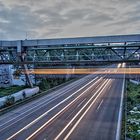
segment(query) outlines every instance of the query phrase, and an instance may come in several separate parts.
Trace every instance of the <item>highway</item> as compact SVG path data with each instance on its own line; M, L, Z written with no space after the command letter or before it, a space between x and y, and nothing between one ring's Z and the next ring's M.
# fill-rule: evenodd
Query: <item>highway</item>
M91 75L88 75L82 78L56 90L49 94L29 103L0 116L0 140L33 140L31 139L40 140L65 140L69 139L74 140L119 140L120 130L121 111L123 95L125 77L123 75L122 79L110 78L107 74L99 75L95 74ZM104 69L105 73L107 72L107 69Z

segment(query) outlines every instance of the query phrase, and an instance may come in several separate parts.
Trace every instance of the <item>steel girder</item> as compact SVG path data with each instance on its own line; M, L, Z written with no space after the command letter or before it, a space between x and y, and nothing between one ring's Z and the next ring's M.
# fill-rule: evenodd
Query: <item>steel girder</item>
M94 62L95 61L103 61L101 62L108 61L110 62L115 61L132 61L130 60L136 61L140 60L140 46L134 46L126 45L112 46L104 45L99 47L92 45L94 46L76 46L72 47L67 46L51 47L41 47L43 48L32 47L32 49L26 49L26 54L25 61L30 62L28 61L35 62L53 62L51 63L58 62L65 63L73 61L81 62L84 61Z
M14 48L9 48L1 49L0 52L0 63L3 64L12 64L17 63L15 64L26 63L66 63L77 62L82 63L89 62L113 62L117 61L121 62L134 61L139 61L140 59L140 44L135 45L124 45L126 44L118 45L102 45L98 46L92 45L88 46L84 45L72 46L62 46L40 47L35 46L33 47L25 47L25 48L21 50L20 55L18 51L17 53L17 48L13 47ZM25 58L21 61L20 57L24 57Z

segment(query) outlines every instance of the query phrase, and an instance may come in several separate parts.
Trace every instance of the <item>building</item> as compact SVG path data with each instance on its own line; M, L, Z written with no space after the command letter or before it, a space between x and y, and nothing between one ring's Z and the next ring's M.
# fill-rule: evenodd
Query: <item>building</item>
M0 65L0 87L7 87L12 85L12 71L11 70L12 66L10 65Z

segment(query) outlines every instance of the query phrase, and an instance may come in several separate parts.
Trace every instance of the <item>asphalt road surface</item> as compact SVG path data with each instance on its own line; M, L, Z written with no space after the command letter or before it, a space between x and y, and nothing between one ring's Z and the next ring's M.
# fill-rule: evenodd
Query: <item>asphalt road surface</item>
M51 93L52 94L47 95L29 103L7 113L1 116L0 117L0 140L33 140L31 139L40 140L76 140L119 140L120 130L121 111L123 95L125 77L119 78L112 78L105 74L101 76L95 74L93 75L89 75L82 78ZM107 69L104 69L105 73L107 72Z

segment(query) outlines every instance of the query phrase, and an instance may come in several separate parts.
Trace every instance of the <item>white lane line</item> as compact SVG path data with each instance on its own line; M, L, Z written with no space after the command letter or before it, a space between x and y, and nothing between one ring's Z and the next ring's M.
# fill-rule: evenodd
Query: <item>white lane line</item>
M98 106L97 109L98 111L101 106L103 102L103 98L102 100Z
M62 101L60 102L56 105L46 112L44 113L33 121L18 131L7 139L8 140L12 139L14 137L20 133L24 130L25 130L32 125L41 119L45 116L51 111L53 110L60 105L65 102L77 93L87 86L98 78L97 76L96 78L92 80L84 86L79 89L75 92L66 98ZM91 86L88 88L83 92L81 93L83 94L81 94L70 103L64 108L59 112L59 114L67 107L71 104L77 99L81 96L88 90L92 87ZM97 80L92 86L96 84L96 83L102 79L103 78L101 78ZM56 117L58 114L58 113L54 116ZM44 127L46 124L46 123L42 126ZM49 122L53 119L49 119L51 120L47 122Z
M79 123L81 120L85 115L94 103L101 94L102 92L106 87L110 81L111 80L106 80L103 84L96 92L81 109L73 118L64 128L57 136L54 140L58 140L60 137L66 130L70 125L76 118L77 116L78 118L78 116L86 107L89 103L91 100L92 102L89 106L79 119L72 128L69 132L64 139L65 140L67 139L76 127ZM98 94L94 100L92 101L92 100L97 93L98 93Z
M75 112L75 108L66 118L66 120Z
M103 91L107 86L109 83L110 82L112 81L110 80L109 80L103 89L99 92L98 96L96 96L96 97L87 109L82 115L76 123L65 137L64 140L67 140L71 134L80 122L89 110L95 102L99 96L100 96Z
M82 103L88 98L85 98L77 107L77 108L82 105Z
M110 90L111 86L111 84L109 87Z
M71 102L60 111L54 116L43 125L32 134L27 138L25 139L28 140L30 139L35 135L48 124L60 114L64 111L72 104L85 93L90 89L94 86L92 85L96 85L95 84L99 82L97 81L99 81L103 78L98 79L94 84L93 84L84 91L77 97Z
M121 98L119 110L118 120L117 125L116 137L115 140L120 140L121 132L121 126L122 116L123 102L124 95L125 81L125 73L124 75L122 89Z
M44 104L46 105L52 102L58 98L64 95L72 89L68 89L70 90L65 90L65 91L60 93L60 94L55 95L57 96L53 96L53 98L49 99L51 101L48 102L48 100L43 102L42 102L39 104L27 110L19 115L18 115L15 117L11 119L0 125L0 127L2 127L4 128L0 129L0 132L12 125L23 119L31 114L35 112L44 106ZM17 120L11 123L9 124L11 125L6 125L7 124L12 121L15 120L15 119ZM30 112L26 115L23 114L28 113L26 112ZM38 107L37 109L33 109L37 107ZM25 116L21 117L21 116L23 115ZM7 126L5 127L3 127L5 125ZM20 117L19 119L16 118ZM47 104L44 103L46 103L47 101ZM32 110L34 111L31 111Z

